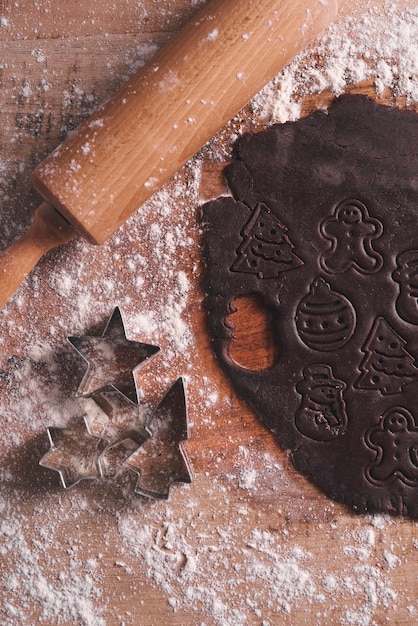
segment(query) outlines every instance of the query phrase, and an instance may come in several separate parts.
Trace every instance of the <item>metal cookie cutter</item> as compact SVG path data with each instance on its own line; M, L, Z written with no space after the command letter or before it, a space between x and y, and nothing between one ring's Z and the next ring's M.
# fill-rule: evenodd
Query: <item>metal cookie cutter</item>
M143 425L139 419L138 407L129 402L120 392L104 393L100 402L96 402L107 416L119 421L118 427L111 425L108 429L107 438L92 433L85 417L80 418L71 426L65 428L49 427L47 431L51 449L40 459L40 465L58 472L63 486L67 489L75 485L82 480L91 480L99 478L115 478L125 466L138 474L135 492L150 498L167 499L174 483L191 483L192 473L182 442L188 439L187 406L185 390L183 379L179 378L171 387ZM125 420L119 420L122 413Z
M102 476L100 457L103 451L108 445L108 440L91 433L86 419L82 417L71 426L64 428L52 427L46 428L50 444L50 450L40 459L40 465L58 472L64 488L70 488L82 480L92 480Z
M188 439L187 407L184 381L180 377L171 387L151 414L145 406L139 406L136 383L134 374L140 365L159 351L159 347L127 340L121 311L116 307L102 335L98 336L69 337L69 341L89 365L76 395L86 397L95 396L91 400L102 410L91 431L87 418L83 417L67 428L49 427L47 431L51 449L41 458L40 465L58 472L64 488L70 488L82 480L117 477L125 467L133 471L138 475L135 492L150 498L168 499L171 485L176 482L191 483L192 472L182 443Z
M68 340L88 364L87 370L77 391L78 396L89 396L96 392L108 389L116 389L126 396L132 403L138 403L135 376L135 372L148 360L160 351L160 347L126 339L124 323L120 309L116 307L106 326L102 336L93 336L69 337Z
M179 378L167 392L150 417L146 426L150 436L126 461L126 465L139 475L135 490L139 494L152 498L167 499L172 485L177 482L188 483L192 482L192 473L182 442L188 439L187 407L185 389L183 379Z
M94 400L108 420L101 428L108 439L109 444L103 451L100 458L101 466L104 478L113 478L117 476L123 471L125 461L151 436L145 426L150 409L142 405L134 404L120 392L116 390L102 392L95 395Z

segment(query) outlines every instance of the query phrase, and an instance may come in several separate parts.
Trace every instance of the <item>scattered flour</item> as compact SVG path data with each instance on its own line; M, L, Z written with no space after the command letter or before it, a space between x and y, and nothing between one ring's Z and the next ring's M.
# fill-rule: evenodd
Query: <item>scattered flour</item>
M55 584L51 584L49 568L55 563L46 565L43 558L50 546L47 525L42 535L35 532L28 534L25 519L22 515L20 519L4 520L0 523L1 557L9 560L14 566L2 575L2 593L3 603L1 607L2 622L5 626L29 623L28 619L33 605L39 606L38 622L43 623L59 623L64 619L80 626L104 626L106 622L100 615L101 611L95 607L100 596L100 592L94 580L94 574L91 570L91 565L76 557L71 559L71 566L57 574Z
M343 624L372 624L374 612L396 605L397 596L388 583L388 566L383 556L376 562L371 552L365 560L360 560L355 556L343 559L345 541L350 540L352 531L346 528L343 532L337 521L332 531L313 526L308 541L311 547L297 545L285 528L277 528L274 532L251 526L246 520L244 508L237 509L236 522L222 523L223 512L219 511L210 524L205 526L206 519L190 505L181 520L169 521L155 511L141 520L135 515L120 516L118 526L123 542L125 556L133 553L144 564L147 577L163 590L175 611L189 605L202 610L221 626L242 626L255 623L276 624L313 623L307 615L317 615L317 624L332 623L332 607L339 602L344 606L351 606L339 622ZM335 536L333 550L340 562L329 562L326 555L320 553L316 542ZM357 548L362 549L363 537L360 531L354 540ZM217 492L217 484L215 480L210 498ZM370 519L364 522L367 530ZM270 622L269 615L276 615ZM274 514L270 519L278 521Z
M418 37L418 6L400 11L394 2L387 1L382 9L372 5L368 10L356 18L348 17L331 25L320 40L313 53L301 53L257 95L253 102L257 113L270 122L283 122L297 119L300 115L302 101L305 96L328 91L334 94L341 94L351 85L372 79L378 95L382 95L386 89L390 89L395 96L405 97L406 101L412 103L418 102L418 49L416 44Z
M93 626L138 624L150 584L174 626L182 623L185 612L197 624L225 626L338 623L344 625L371 626L385 612L409 625L416 622L416 593L397 594L396 589L414 589L410 580L402 582L408 561L404 553L418 547L417 539L405 547L405 523L382 516L355 518L327 501L325 512L313 510L311 503L302 500L278 459L260 455L251 441L237 447L234 471L223 476L221 443L210 441L203 452L208 460L208 473L197 476L193 485L176 489L170 502L150 503L134 496L132 479L125 475L113 493L100 483L63 493L33 462L44 452L46 425L66 425L78 416L96 412L90 400L74 399L84 368L66 342L66 336L88 333L107 320L115 305L120 305L126 317L128 338L161 344L163 360L140 376L144 400L154 386L158 397L172 381L167 370L186 375L194 389L192 422L207 429L229 411L228 399L221 396L200 361L192 314L199 305L192 287L200 272L196 213L203 156L225 151L216 139L186 166L187 181L180 175L150 201L102 247L93 249L79 239L39 266L0 315L1 374L0 378L2 433L0 477L0 622L6 626L36 623ZM251 102L255 115L267 123L298 119L304 97L324 91L340 94L349 86L372 78L378 95L389 89L408 103L418 102L418 8L398 11L395 3L387 2L382 10L372 6L357 19L347 18L330 27L309 57L303 52ZM291 513L265 503L262 493L272 493L279 481L292 495L300 519L306 518L306 537L292 521ZM70 119L74 103L94 104L94 97L76 84L62 93L62 107ZM0 158L1 201L6 207L14 186L15 163ZM38 89L44 99L50 86L45 76L39 87L24 81L17 95L29 101ZM8 214L2 221L3 235L9 238L17 231ZM37 47L31 55L36 63L46 64L48 56ZM11 20L0 16L0 26L6 32ZM134 49L127 73L136 70ZM139 600L133 606L124 601L126 596ZM27 318L31 318L31 336L27 336ZM202 0L190 0L193 8L203 4ZM52 302L50 311L43 307L44 301ZM35 467L27 476L24 467ZM20 175L29 178L22 165ZM336 560L330 560L329 545Z

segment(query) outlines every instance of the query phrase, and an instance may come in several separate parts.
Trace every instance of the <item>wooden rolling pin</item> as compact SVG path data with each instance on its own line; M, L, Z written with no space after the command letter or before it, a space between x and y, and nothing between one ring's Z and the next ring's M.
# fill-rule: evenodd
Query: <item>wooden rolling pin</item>
M212 0L102 107L35 169L32 180L33 186L45 200L36 211L32 225L26 234L0 255L0 307L6 302L45 252L72 239L76 231L94 244L103 243L130 215L156 191L314 37L336 16L338 0Z

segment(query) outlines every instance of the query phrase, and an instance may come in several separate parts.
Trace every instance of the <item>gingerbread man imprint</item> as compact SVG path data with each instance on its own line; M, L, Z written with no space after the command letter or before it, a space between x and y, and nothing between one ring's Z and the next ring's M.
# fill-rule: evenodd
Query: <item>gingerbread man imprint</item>
M383 232L383 227L380 221L370 217L366 206L360 200L348 199L337 205L333 216L327 218L321 223L320 228L322 236L331 242L331 248L322 254L320 260L322 268L329 273L337 274L342 273L351 268L363 274L371 274L379 271L383 263L383 257L373 249L373 240L381 236Z
M411 413L403 407L393 407L384 413L378 425L369 430L366 434L366 442L369 447L377 452L376 458L366 469L366 477L374 484L381 484L398 479L408 485L416 485L418 481L418 429Z

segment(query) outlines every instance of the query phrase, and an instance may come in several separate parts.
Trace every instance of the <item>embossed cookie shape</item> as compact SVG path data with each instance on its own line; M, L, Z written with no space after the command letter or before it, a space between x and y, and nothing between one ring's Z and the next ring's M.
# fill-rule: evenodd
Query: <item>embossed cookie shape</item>
M418 325L418 250L407 250L398 255L397 260L397 268L392 275L393 280L399 283L400 288L400 292L396 302L396 309L401 318L413 324Z
M378 317L374 323L368 339L363 348L366 355L360 366L362 373L355 385L359 389L379 390L383 394L396 394L402 391L403 386L417 381L418 370L414 365L414 359L405 348L406 342L393 329L383 317Z
M304 264L293 251L293 245L286 234L287 228L275 218L266 205L260 203L255 209L250 219L242 232L243 240L237 251L237 258L232 266L232 271L257 274L261 278L275 278L282 272L290 270Z
M213 350L240 397L246 399L265 425L273 432L281 449L289 452L294 466L328 496L360 512L390 512L418 518L418 449L416 444L418 424L418 210L417 163L410 150L418 144L418 113L379 105L364 96L346 95L336 99L327 112L318 110L298 121L270 126L260 133L245 134L236 141L233 160L224 172L232 194L207 203L203 208L206 306ZM233 331L227 321L236 299L255 294L270 315L271 335L279 346L273 365L256 370L257 352L248 340L247 350L254 353L248 367L231 358L228 351ZM265 257L256 255L258 238L268 239L268 226L277 227L277 222L287 229L280 232L292 271L284 271L273 259L273 244ZM265 217L262 228L255 222Z
M328 351L335 350L345 345L352 335L355 327L355 312L350 302L342 294L336 293L324 279L317 277L311 285L309 293L299 304L296 315L296 324L299 335L304 343L312 349L320 351Z
M306 436L319 441L329 441L344 434L346 430L348 421L345 404L343 397L343 392L346 388L346 384L342 381L334 378L331 368L327 365L319 364L306 367L303 373L303 380L298 383L296 388L303 398L295 416L296 425L299 431Z
M377 220L370 217L366 206L360 200L348 199L338 204L332 217L326 218L321 224L321 232L324 238L331 242L331 248L321 255L321 264L324 270L330 273L342 273L351 268L363 274L368 274L376 272L381 268L383 261L382 256L373 249L373 240L381 236L383 229L382 224Z
M366 439L367 443L376 453L376 459L367 467L366 474L371 483L381 484L398 480L412 486L418 485L418 429L411 413L403 407L393 407L386 412L381 419L380 424L369 431Z

